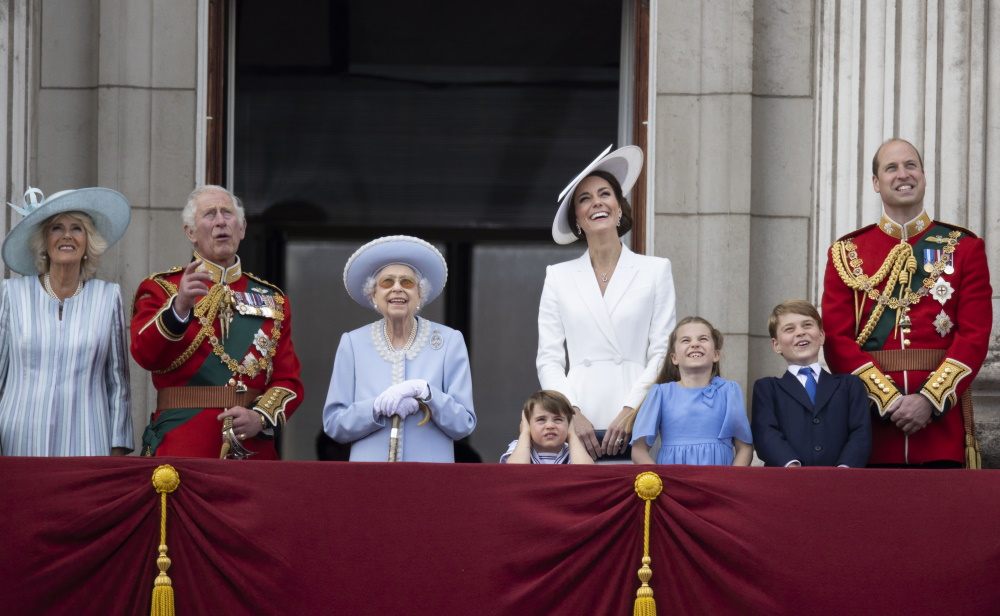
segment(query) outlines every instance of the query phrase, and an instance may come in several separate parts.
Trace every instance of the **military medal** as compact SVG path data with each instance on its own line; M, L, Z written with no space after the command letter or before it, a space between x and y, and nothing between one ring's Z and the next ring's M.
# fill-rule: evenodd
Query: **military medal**
M931 294L940 304L944 305L953 295L954 289L950 283L944 277L939 277L935 283L931 290Z
M934 321L935 328L942 338L946 336L950 332L954 325L949 315L948 316L943 309L935 318Z

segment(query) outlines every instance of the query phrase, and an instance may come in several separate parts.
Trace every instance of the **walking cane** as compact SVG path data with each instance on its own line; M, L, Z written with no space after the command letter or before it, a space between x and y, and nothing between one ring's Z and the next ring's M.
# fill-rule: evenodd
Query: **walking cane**
M397 415L393 415L392 420L390 436L389 455L388 462L402 461L399 458L400 434L401 418ZM421 426L427 423L431 416L429 407L423 401L418 401L420 407L424 414L423 418L416 426Z

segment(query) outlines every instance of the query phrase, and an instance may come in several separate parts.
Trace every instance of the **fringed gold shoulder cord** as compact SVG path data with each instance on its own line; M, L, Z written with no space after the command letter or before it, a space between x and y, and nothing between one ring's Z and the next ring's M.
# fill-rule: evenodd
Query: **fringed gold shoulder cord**
M155 580L152 593L151 616L175 616L172 582L166 573L171 563L166 554L168 548L166 544L167 494L173 492L178 488L180 481L178 472L171 465L161 465L154 471L152 479L153 486L161 498L161 513L159 555L157 559L157 565L160 571Z
M638 475L635 480L634 487L636 493L645 503L644 509L643 550L642 566L638 572L638 576L642 583L638 590L634 606L634 616L655 616L657 611L652 589L648 583L652 574L650 566L651 560L649 552L650 516L651 501L661 495L663 486L661 478L653 472L645 472Z

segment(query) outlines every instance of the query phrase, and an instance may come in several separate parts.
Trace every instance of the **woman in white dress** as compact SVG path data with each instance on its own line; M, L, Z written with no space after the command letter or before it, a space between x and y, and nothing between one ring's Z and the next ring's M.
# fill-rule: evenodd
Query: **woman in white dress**
M634 254L619 239L632 228L632 210L624 194L632 188L641 170L643 155L639 147L627 146L608 154L606 150L564 189L551 231L556 242L564 245L583 238L588 248L580 258L547 267L538 316L539 338L536 366L541 387L562 392L572 403L575 413L572 425L594 459L618 457L628 461L626 453L636 409L657 375L675 319L675 297L670 263L668 259Z
M6 266L25 277L4 280L0 286L0 450L5 455L40 456L124 455L133 449L126 327L119 285L94 279L100 255L123 235L130 219L130 204L120 193L103 187L58 192L45 200L40 190L28 188L22 208L13 207L26 216L5 238L1 253Z

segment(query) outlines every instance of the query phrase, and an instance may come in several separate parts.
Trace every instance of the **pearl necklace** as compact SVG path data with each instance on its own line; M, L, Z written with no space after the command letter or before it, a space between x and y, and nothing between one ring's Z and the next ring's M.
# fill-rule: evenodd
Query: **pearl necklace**
M418 327L416 320L414 317L412 328L406 343L400 350L408 350L411 346L415 339ZM390 350L394 349L388 329L388 319L384 320L383 331L384 336Z
M48 295L57 300L62 304L63 300L55 293L50 283L50 274L46 273L43 277L43 285L44 289ZM75 297L81 293L84 285L82 278L78 283L78 285L74 293L66 299Z

